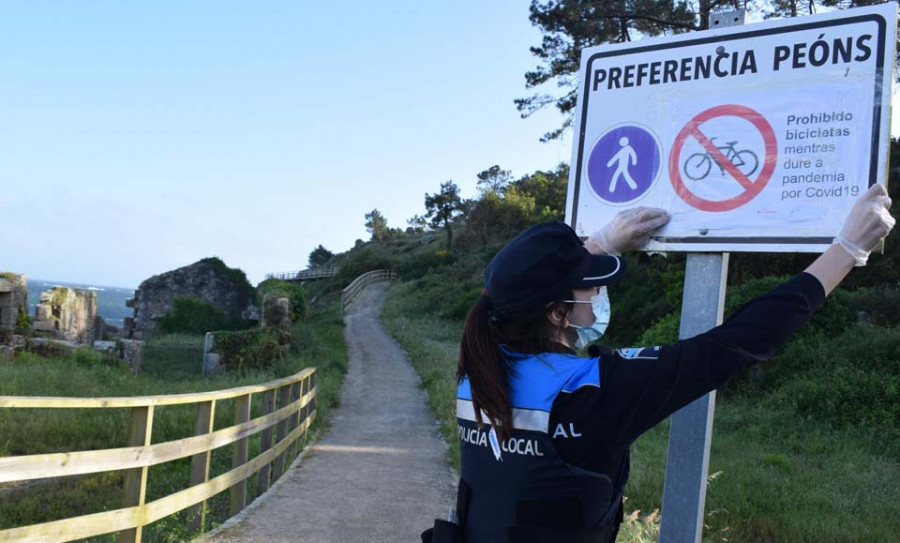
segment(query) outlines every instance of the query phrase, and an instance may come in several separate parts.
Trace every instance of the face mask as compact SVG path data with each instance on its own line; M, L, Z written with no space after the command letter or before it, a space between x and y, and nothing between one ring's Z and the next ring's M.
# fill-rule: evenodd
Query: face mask
M594 295L589 301L569 300L564 301L568 303L579 303L583 304L590 303L595 320L592 325L583 327L572 324L569 324L570 327L575 328L578 336L575 347L580 349L600 339L603 335L609 323L610 317L610 304L606 287L602 286L598 294Z

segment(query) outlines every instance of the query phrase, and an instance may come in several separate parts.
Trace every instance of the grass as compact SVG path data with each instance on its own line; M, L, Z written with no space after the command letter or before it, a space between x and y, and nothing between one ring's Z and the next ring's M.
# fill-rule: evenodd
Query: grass
M44 358L28 354L0 363L0 395L83 396L128 396L183 393L223 389L264 382L292 374L306 367L316 367L318 376L317 418L312 430L320 431L325 427L330 412L338 403L338 391L347 368L339 296L329 295L321 299L308 320L295 324L290 353L281 364L266 371L254 371L241 374L225 373L204 377L200 375L200 360L195 357L181 358L179 348L194 349L199 338L202 355L202 336L172 336L150 340L148 354L156 347L160 355L146 359L144 373L134 376L119 364L111 364L90 352L82 352L70 357ZM0 456L20 455L100 449L123 446L127 443L129 414L127 409L80 410L0 409ZM108 472L90 476L38 481L26 488L0 489L0 530L119 508L121 504L122 473ZM161 406L154 414L153 443L192 436L196 406ZM188 487L190 459L184 459L149 468L147 502ZM144 528L144 542L183 541L194 536L186 531L187 513L182 512ZM229 494L225 491L208 502L208 529L222 522L228 517ZM213 450L210 478L231 470L232 445ZM218 430L233 424L233 401L217 402L214 429ZM251 405L252 417L262 415L262 396L257 394ZM250 439L250 459L259 453L261 437L257 435ZM257 496L256 477L248 479L248 497ZM113 534L94 538L89 541L114 541Z
M460 323L429 315L422 308L411 283L394 283L391 287L382 312L382 319L385 329L402 345L428 393L429 405L440 425L441 431L449 447L452 465L459 469L459 447L455 409L456 387L456 361L462 327Z
M710 464L710 481L707 495L704 542L738 541L744 543L866 542L895 540L900 528L896 505L900 499L900 461L885 453L879 437L861 428L831 426L808 416L798 416L782 393L776 391L760 396L732 395L718 398ZM459 469L459 456L454 408L456 360L462 321L439 318L427 309L427 302L417 297L413 283L394 283L382 315L386 329L404 346L428 393L432 409L451 448L451 463ZM642 436L632 447L632 474L626 490L626 518L618 540L633 543L657 541L662 497L669 422L664 422Z
M167 334L150 338L145 343L141 374L156 376L169 381L184 378L190 379L202 377L203 350L205 335L179 334Z

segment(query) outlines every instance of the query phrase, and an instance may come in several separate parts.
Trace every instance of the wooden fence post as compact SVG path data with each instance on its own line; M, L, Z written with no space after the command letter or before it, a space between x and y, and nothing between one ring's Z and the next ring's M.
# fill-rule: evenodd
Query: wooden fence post
M310 389L311 377L307 375L302 381L301 393L301 397L305 397L309 393ZM309 401L301 408L300 417L300 423L305 423L309 415ZM304 431L302 438L306 437L307 433L308 432Z
M132 447L139 446L147 446L151 444L154 406L142 406L131 408L131 428L128 446ZM130 507L137 506L143 509L145 502L147 482L148 466L127 470L125 474L123 507ZM137 527L119 532L119 543L141 543L144 513L141 509L139 516L140 520Z
M247 483L247 479L245 478L238 483L231 487L230 517L241 511L246 505ZM251 402L251 394L246 394L235 398L235 403L234 424L237 425L246 422L250 420ZM234 443L233 458L232 468L237 468L243 465L247 462L249 454L249 437L245 437Z
M208 434L213 431L214 424L215 400L197 403L197 411L194 435L198 436ZM209 480L209 471L211 450L194 455L191 459L191 468L189 486L205 483ZM205 531L206 500L188 510L188 528L190 532Z
M299 401L301 394L301 381L297 381L291 384L291 403L293 404ZM293 443L288 447L287 454L287 465L289 466L293 460L296 452L299 439L295 439ZM299 410L289 417L288 435L297 428L300 414Z
M257 495L264 493L268 490L270 483L270 478L271 464L266 464L260 469L257 487ZM275 391L270 389L264 393L263 408L264 414L267 415L273 412L275 407ZM261 437L261 447L260 454L271 448L272 444L273 430L271 426L263 430Z
M311 391L317 388L317 383L318 377L317 379L318 373L314 372L309 376L310 380L310 391ZM310 400L309 409L308 413L316 411L316 403L317 399L315 395Z
M279 479L284 472L285 464L285 452L280 453L273 463L273 480ZM284 385L278 389L278 407L281 408L287 406L290 400L290 385ZM276 443L280 443L284 439L287 434L287 429L288 419L283 419L277 424L276 435Z

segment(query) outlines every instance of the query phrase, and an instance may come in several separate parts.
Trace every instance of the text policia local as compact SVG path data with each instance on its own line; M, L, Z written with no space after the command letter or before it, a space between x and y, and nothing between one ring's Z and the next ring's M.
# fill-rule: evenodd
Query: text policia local
M605 88L606 90L698 80L755 74L758 70L757 53L754 49L726 52L720 44L714 54L696 56L596 69L593 73L592 92ZM827 39L823 34L811 43L802 42L789 45L776 45L771 52L771 64L774 71L843 64L854 62L864 62L872 56L871 42L874 36L867 34L854 37Z

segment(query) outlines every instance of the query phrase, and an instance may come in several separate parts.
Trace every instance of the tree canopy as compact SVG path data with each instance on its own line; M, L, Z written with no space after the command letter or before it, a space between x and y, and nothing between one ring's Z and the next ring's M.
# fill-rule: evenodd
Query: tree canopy
M367 230L371 235L371 239L374 241L381 241L387 239L390 233L386 219L380 211L377 208L364 215L366 221L365 226Z
M425 195L425 203L426 211L425 218L430 220L430 225L434 228L444 228L447 234L447 245L449 249L452 245L452 236L451 221L460 214L460 209L462 205L462 201L459 194L459 188L451 179L446 182L441 184L439 193Z
M499 165L495 165L477 174L477 186L482 193L494 192L501 193L504 191L512 176L510 171L501 169Z
M310 268L314 268L326 265L334 255L333 253L320 244L309 254L308 264Z
M562 94L538 92L528 97L515 99L515 104L522 117L526 118L545 107L552 106L565 116L559 128L546 133L540 140L545 142L561 137L572 124L577 100L578 74L582 49L603 44L627 42L640 37L662 36L708 29L710 13L742 8L746 3L738 0L532 0L529 19L543 34L541 45L529 48L541 63L525 74L526 88L535 89L554 81ZM767 18L789 17L814 13L820 8L847 8L882 3L876 0L763 0L752 5Z

